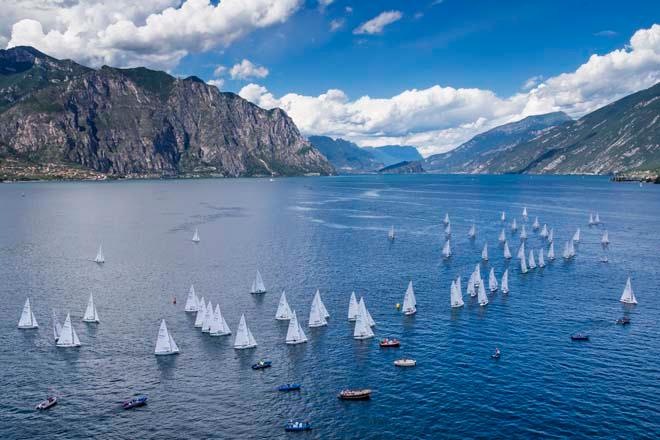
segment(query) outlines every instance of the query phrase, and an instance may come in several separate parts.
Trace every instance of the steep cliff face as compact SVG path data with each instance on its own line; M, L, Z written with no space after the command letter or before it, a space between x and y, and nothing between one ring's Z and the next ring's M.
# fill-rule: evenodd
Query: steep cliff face
M196 78L176 79L165 73L142 68L132 69L119 69L104 67L98 70L88 69L71 62L54 60L30 48L14 48L0 53L0 86L13 82L20 84L11 90L7 87L0 87L0 102L11 93L12 100L4 109L0 106L0 154L33 162L70 163L111 175L145 174L170 176L183 175L220 175L224 176L291 175L310 173L328 174L334 171L324 156L302 137L292 120L281 109L264 110L232 93L224 93ZM19 72L3 69L3 59L26 58ZM69 69L66 74L51 74ZM29 66L30 54L35 61Z

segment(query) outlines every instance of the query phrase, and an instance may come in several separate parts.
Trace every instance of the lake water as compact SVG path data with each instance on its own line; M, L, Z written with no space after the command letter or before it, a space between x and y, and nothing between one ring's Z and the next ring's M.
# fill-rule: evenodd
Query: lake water
M606 178L513 176L368 176L324 178L100 182L96 183L31 183L0 186L0 366L0 438L65 439L104 438L352 438L375 439L450 438L657 438L660 434L660 292L660 186L610 183ZM460 274L465 282L479 259L484 240L489 242L491 261L481 267L484 276L492 264L499 278L505 265L497 239L502 209L520 222L523 206L529 207L529 246L539 249L543 242L530 228L534 217L554 228L558 259L523 276L512 259L509 296L496 292L485 309L466 295L464 308L452 310L449 305L450 279ZM220 304L229 325L234 331L243 312L259 345L255 350L234 351L233 336L212 338L193 328L194 315L182 311L190 283L208 300ZM403 342L400 349L379 349L377 340L355 341L346 314L352 290L363 296L376 323L376 337L398 337ZM273 319L282 288L304 324L310 342L295 347L284 344L287 324ZM69 311L83 346L78 349L57 349L52 341L51 310L62 320ZM153 352L160 319L165 318L182 354L156 359ZM312 296L318 287L331 317L327 328L306 328ZM406 318L396 311L410 279L415 283L418 315ZM30 296L40 327L36 332L16 329L24 300ZM344 387L368 387L374 390L371 402L342 402L335 396ZM441 258L445 211L452 219L454 256L446 263ZM563 244L579 226L583 232L575 260L567 263L560 257ZM288 418L308 418L315 427L311 433L286 434L282 426ZM89 293L93 291L101 321L98 326L80 322ZM148 406L132 411L120 410L121 401L138 393L149 395ZM630 273L639 304L628 308L618 301ZM260 297L247 293L258 267L270 292ZM51 391L60 396L60 405L40 414L32 408ZM293 381L303 383L302 392L285 394L274 391L279 384ZM610 236L609 263L602 263L601 233L607 227ZM417 368L398 369L391 363L402 356L418 359ZM274 361L270 370L252 371L249 366L261 357ZM102 241L107 262L101 268L91 261ZM590 333L591 342L573 343L569 336L578 330ZM599 211L603 226L586 226L590 211ZM624 328L614 321L626 313L633 322ZM478 238L470 242L466 233L474 220ZM398 232L394 244L386 239L391 224ZM499 362L489 358L496 345L503 351ZM190 242L195 227L200 231L201 243ZM511 238L514 255L518 237Z

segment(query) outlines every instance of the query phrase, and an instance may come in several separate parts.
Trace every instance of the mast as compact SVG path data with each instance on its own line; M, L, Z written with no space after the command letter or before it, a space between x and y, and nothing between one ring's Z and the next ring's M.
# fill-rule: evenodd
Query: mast
M191 284L188 295L186 301L184 309L187 312L194 312L198 310L197 298L196 295L193 284Z
M495 278L494 268L491 268L489 275L489 289L492 293L498 290L498 283L496 277Z
M320 295L315 295L312 302L309 319L308 323L309 327L319 327L327 325L327 322L324 315L321 310L319 303L320 301Z
M478 293L478 301L480 306L486 306L489 302L486 293L483 281L479 286Z
M20 329L34 329L38 328L38 324L33 312L29 298L27 298L19 320L18 327Z
M632 288L631 283L631 278L630 275L627 279L626 285L624 289L623 293L620 299L621 302L627 304L637 304L637 301Z
M404 296L403 305L403 313L406 315L412 315L416 313L416 299L414 293L412 281L410 281Z
M484 245L481 256L482 256L482 260L487 261L488 261L488 252L487 243L484 243Z
M292 313L287 301L286 295L284 289L281 295L276 313L275 319L280 320L287 320L291 319Z
M512 254L511 253L507 242L505 240L504 244L504 248L503 253L505 259L510 259L512 258Z
M509 293L508 278L508 269L506 269L502 277L501 283L501 287L502 293L507 294Z
M239 323L234 343L234 349L244 349L253 348L257 346L256 342L246 323L245 315L242 313Z
M98 323L99 321L97 311L94 302L92 292L90 295L86 309L83 318L83 322L94 323Z
M355 323L354 334L354 339L365 339L373 337L374 335L373 331L370 326L368 320L368 313L365 304L362 298L359 303L359 309L357 318Z
M292 313L287 332L286 339L286 344L294 345L307 342L307 338L303 330L298 321L297 316L295 310Z
M354 290L351 294L349 303L348 314L348 320L350 321L354 321L357 319L358 311L358 304Z
M94 260L96 263L101 264L105 262L104 253L103 255L102 243L99 247L97 254Z

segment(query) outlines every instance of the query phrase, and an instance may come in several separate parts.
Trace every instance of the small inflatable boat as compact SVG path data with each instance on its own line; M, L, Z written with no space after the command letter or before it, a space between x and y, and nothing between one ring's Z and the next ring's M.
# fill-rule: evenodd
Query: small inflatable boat
M130 409L146 405L148 399L147 396L143 395L123 402L122 407L125 409Z
M381 348L392 347L399 347L401 342L397 339L390 339L386 338L381 340L379 344Z
M258 362L250 367L254 370L259 370L269 368L272 366L272 361L262 360Z
M347 400L363 400L370 399L371 394L372 390L370 389L359 389L355 390L345 389L340 392L338 396L340 399Z
M57 404L57 397L53 396L49 396L47 399L41 402L37 405L36 405L35 409L40 410L45 410Z
M394 365L398 367L412 367L416 366L416 360L412 359L398 359L394 361Z
M278 391L286 392L300 390L302 385L295 383L291 384L285 384L281 385L278 387Z
M290 420L285 426L285 431L291 432L300 431L307 431L312 429L312 426L310 422L296 421Z
M576 333L578 334L571 335L571 340L576 341L589 341L589 336L585 334L580 333Z

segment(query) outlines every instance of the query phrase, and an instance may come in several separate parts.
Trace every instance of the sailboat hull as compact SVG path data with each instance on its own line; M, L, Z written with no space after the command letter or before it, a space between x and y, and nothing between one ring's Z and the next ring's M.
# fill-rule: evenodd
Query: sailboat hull
M404 315L409 316L416 314L417 310L415 309L411 309L413 310L407 310L403 312Z
M254 345L238 346L234 346L234 349L249 349L256 348L257 345L256 344Z
M265 294L266 292L266 290L262 290L260 291L252 291L249 293L254 294Z
M375 337L372 335L367 335L363 336L354 336L354 339L358 340L362 340L369 339Z
M57 342L56 347L63 348L76 348L81 346L81 344L62 344L58 343Z
M27 330L34 329L38 329L38 326L31 325L29 326L20 326L19 324L18 328L20 329Z
M286 344L289 345L296 345L300 344L305 343L308 341L306 340L299 340L297 341L286 341Z
M158 356L162 356L175 355L179 354L179 351L176 351L172 352L155 352L155 355Z
M81 321L88 323L97 323L101 322L99 320L91 319L84 319Z

